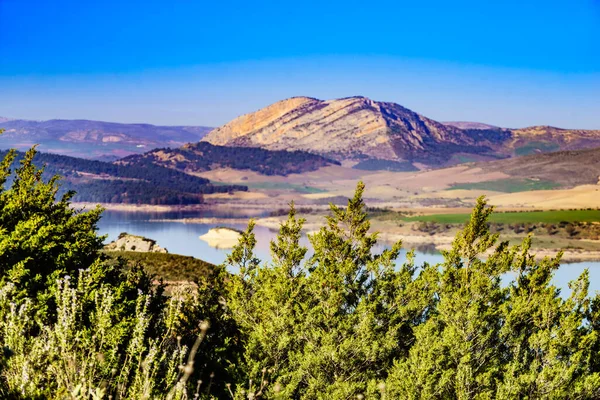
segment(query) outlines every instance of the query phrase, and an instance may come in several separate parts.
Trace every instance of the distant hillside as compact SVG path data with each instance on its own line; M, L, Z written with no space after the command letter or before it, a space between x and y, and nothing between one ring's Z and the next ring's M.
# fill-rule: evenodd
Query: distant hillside
M127 124L82 120L25 121L0 118L0 129L7 130L0 138L0 149L16 148L24 150L39 142L41 151L107 161L115 161L130 155L144 154L144 159L153 158L153 163L191 172L203 171L219 166L241 169L250 169L266 174L286 174L310 170L329 164L333 161L353 160L361 169L408 170L440 167L470 162L478 162L566 150L586 149L600 146L600 130L561 129L549 126L536 126L517 129L500 128L488 124L460 121L439 123L395 103L375 101L358 96L340 99L323 100L307 97L295 97L277 102L257 111L239 117L216 129L198 126L157 126L146 124ZM185 145L199 142L230 148L249 148L285 152L281 153L246 152ZM292 155L286 151L298 151L303 153ZM326 158L310 158L307 153Z
M460 122L439 123L394 103L374 101L363 97L354 97L325 101L307 97L295 97L275 103L255 112L241 116L207 134L202 140L216 145L256 147L272 150L299 150L320 154L340 160L349 159L361 160L373 159L424 164L428 166L450 165L467 162L480 161L568 149L582 149L600 145L600 131L559 129L551 127L533 127L514 130L495 127L487 124Z
M285 175L315 170L322 167L340 163L321 156L301 151L293 151L289 152L284 150L275 151L258 148L216 146L206 142L200 142L195 144L189 144L177 149L157 149L141 155L133 155L124 158L118 162L125 165L158 165L175 169L186 172L201 172L219 168L229 168L241 170L251 170L266 175Z
M560 150L574 150L595 148L600 146L600 130L589 130L565 129L548 126L536 126L518 129L511 130L512 136L510 146L517 156L548 152L552 152Z
M13 120L0 118L0 129L5 129L5 133L0 138L0 149L16 148L20 150L26 150L34 144L38 144L41 151L94 159L117 159L130 154L142 153L156 147L179 146L189 142L198 142L211 128L199 126L158 126L147 124L128 124L83 120L55 120L43 121Z
M460 121L446 121L441 123L447 126L451 126L462 129L475 129L479 130L492 129L498 129L499 127L492 125L487 124L478 122Z
M573 186L585 184L595 184L600 182L600 147L594 149L565 151L537 154L509 159L475 164L486 171L499 171L515 177L534 179L551 182L565 186Z
M73 190L77 192L73 200L82 202L169 205L201 204L203 200L203 194L218 193L226 193L232 191L246 191L248 187L239 185L212 185L208 179L189 175L182 172L152 164L146 165L118 165L110 163L45 153L38 153L34 161L39 166L46 165L45 179L57 174L63 175L62 192ZM7 151L0 151L0 160L6 156ZM19 153L17 161L23 157L23 153Z

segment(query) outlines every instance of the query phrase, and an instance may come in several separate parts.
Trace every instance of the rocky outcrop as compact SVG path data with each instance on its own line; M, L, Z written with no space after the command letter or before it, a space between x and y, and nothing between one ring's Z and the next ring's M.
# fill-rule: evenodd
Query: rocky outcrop
M104 250L113 251L126 251L145 252L168 253L168 250L159 246L156 241L142 236L132 235L123 231L116 240L106 245Z
M241 236L241 232L237 230L231 228L223 227L218 227L216 228L212 228L205 234L199 237L200 239L205 241L212 247L219 249L228 249L232 248L237 244L239 239Z

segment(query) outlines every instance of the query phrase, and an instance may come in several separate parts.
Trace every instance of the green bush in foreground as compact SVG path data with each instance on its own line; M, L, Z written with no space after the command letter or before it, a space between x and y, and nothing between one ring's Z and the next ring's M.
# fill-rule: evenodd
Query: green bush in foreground
M0 343L3 347L0 364L0 397L22 399L182 399L201 398L350 399L354 398L407 399L587 399L600 397L600 296L588 297L588 272L571 283L571 295L564 299L550 281L561 256L536 261L530 253L530 237L512 248L490 232L488 222L492 210L481 198L441 264L415 266L411 254L403 265L396 266L400 242L379 254L373 252L378 235L370 232L361 183L345 208L333 206L324 227L309 237L312 255L300 243L303 220L297 217L293 206L276 239L271 243L272 261L264 264L254 256L255 239L252 220L225 263L240 272L232 275L218 267L193 286L184 286L167 297L142 269L104 255L95 229L101 210L82 213L69 209L69 196L56 199L57 180L42 182L41 172L32 166L33 149L22 163L12 187L0 192ZM9 176L10 160L5 160L0 169L2 180ZM507 286L500 283L506 273L516 278Z
M272 245L273 265L261 265L252 256L254 241L251 224L227 262L241 270L231 281L228 304L234 318L239 324L244 342L244 367L247 378L259 383L263 371L272 371L270 377L275 383L264 391L266 397L343 399L363 396L367 398L510 399L586 399L600 396L599 349L600 297L588 298L588 271L570 285L572 293L568 299L560 298L560 291L551 284L552 273L559 267L560 255L537 262L529 252L530 238L526 238L520 246L509 247L507 243L498 243L498 234L491 234L487 222L492 211L481 197L464 229L458 233L451 250L444 252L445 262L438 266L424 265L416 268L409 257L404 265L395 268L393 261L398 255L400 243L380 254L372 254L377 235L368 233L369 226L362 198L363 185L359 184L356 194L344 210L333 205L325 227L309 237L315 254L306 262L301 261L306 250L299 245L299 234L303 221L296 219L293 207L276 240ZM501 277L508 273L516 278L508 287L501 285Z
M98 398L129 399L152 398L183 398L196 392L199 380L206 382L203 393L225 394L225 384L208 386L211 373L218 372L223 379L228 376L231 366L229 353L235 346L225 340L233 326L223 318L219 301L219 269L194 287L183 288L168 298L163 295L163 285L152 285L152 279L138 266L128 266L124 259L116 260L102 252L102 237L97 236L96 229L101 209L81 213L69 207L71 192L57 200L58 177L46 182L42 180L42 171L31 163L36 153L33 148L22 161L11 187L0 192L0 344L4 349L0 363L0 398L74 398L79 399ZM9 168L15 155L11 151L0 167L0 180L4 183L11 173ZM209 321L214 330L206 331ZM200 360L195 363L192 354Z

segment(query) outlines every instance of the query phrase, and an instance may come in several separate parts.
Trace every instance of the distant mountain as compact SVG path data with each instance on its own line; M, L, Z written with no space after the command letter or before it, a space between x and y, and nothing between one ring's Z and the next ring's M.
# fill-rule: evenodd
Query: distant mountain
M499 128L499 127L492 125L487 124L478 122L458 121L446 121L441 123L447 126L451 126L462 129L477 129L481 130L490 129L495 129Z
M178 205L199 204L203 203L203 195L213 193L223 193L248 190L247 186L237 185L212 185L208 179L190 175L173 169L151 164L139 165L121 165L99 161L45 153L38 153L33 162L39 166L45 165L44 178L48 179L52 176L58 174L62 176L61 185L61 194L71 189L77 192L73 200L83 202L163 205ZM6 156L7 151L0 151L0 160ZM23 158L23 153L19 153L17 160Z
M472 123L439 123L394 103L374 101L364 97L353 97L326 101L307 97L294 97L273 104L255 112L241 116L207 134L202 140L216 145L254 147L272 150L299 150L320 154L340 160L349 159L360 160L373 159L424 164L428 166L449 165L466 162L490 160L515 156L568 149L578 149L600 146L600 131L568 130L549 127L534 127L514 130L494 127L486 124ZM452 124L459 124L460 129Z
M188 144L178 149L163 148L154 150L140 155L132 155L119 160L117 164L128 165L156 165L176 169L188 173L203 172L218 168L229 168L241 170L251 170L266 175L278 175L283 176L294 173L300 173L315 170L325 166L339 164L339 162L311 153L300 151L268 150L257 148L216 146L206 142L200 142L195 144Z
M322 154L339 159L354 158L371 158L389 160L405 160L439 164L445 162L454 153L471 153L480 154L488 152L493 144L486 140L475 141L461 129L444 125L422 116L395 103L377 102L364 97L355 97L326 101L305 97L297 97L278 102L259 111L239 117L206 135L202 140L217 145L259 147L274 150L303 150Z
M5 133L0 138L0 149L16 148L22 150L26 150L34 144L40 144L39 149L43 151L94 159L116 159L131 154L143 153L153 148L171 146L177 147L189 142L198 142L211 128L200 126L158 126L147 124L127 124L85 120L51 120L45 121L13 120L2 118L0 122L0 129L5 129Z

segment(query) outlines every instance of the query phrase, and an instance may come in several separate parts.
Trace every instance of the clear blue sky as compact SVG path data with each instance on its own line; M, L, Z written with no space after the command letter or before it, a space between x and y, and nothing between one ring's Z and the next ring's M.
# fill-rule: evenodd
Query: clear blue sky
M300 95L327 98L362 95L378 100L394 101L437 120L472 120L512 127L541 124L600 129L600 0L396 1L268 1L117 0L0 0L0 116L35 119L79 118L163 124L219 125L238 115L255 110L280 99Z

